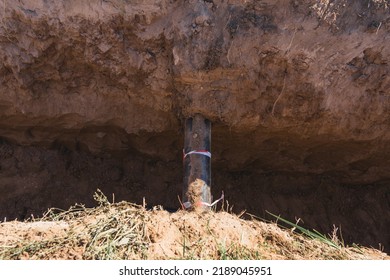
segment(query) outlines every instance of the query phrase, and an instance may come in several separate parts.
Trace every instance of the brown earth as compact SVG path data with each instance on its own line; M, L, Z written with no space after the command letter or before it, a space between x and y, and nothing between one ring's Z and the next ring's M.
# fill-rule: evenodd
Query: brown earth
M157 206L148 211L144 207L123 202L112 204L105 199L104 204L94 208L86 208L74 205L69 211L61 212L50 210L43 219L26 222L8 222L0 224L0 259L106 259L220 259L224 260L239 259L276 259L280 260L291 259L309 260L313 259L330 260L390 260L389 256L380 251L354 245L350 247L343 244L335 234L319 239L299 234L299 230L287 230L279 227L275 224L262 222L252 216L245 220L225 211L212 212L180 211L170 213Z
M302 218L306 227L329 233L334 226L341 228L344 240L390 251L390 134L389 110L390 106L389 45L390 17L389 0L371 0L221 1L170 0L126 1L27 0L19 1L3 0L0 4L0 168L0 218L10 220L40 215L49 207L67 208L77 202L92 205L92 195L99 186L105 193L113 193L117 199L140 203L144 196L150 205L161 204L170 209L180 208L176 195L181 195L183 120L199 112L212 121L213 171L212 192L216 198L223 191L237 213L244 209L263 218L266 210L291 219Z

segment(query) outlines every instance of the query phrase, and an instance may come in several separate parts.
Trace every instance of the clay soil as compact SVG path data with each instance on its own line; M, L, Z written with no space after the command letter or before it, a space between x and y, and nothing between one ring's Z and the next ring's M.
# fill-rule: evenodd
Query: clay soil
M141 226L149 231L132 242L127 235L120 243L118 256L131 258L223 258L223 249L237 247L248 253L241 255L232 249L231 258L383 258L379 252L363 256L355 251L336 256L326 249L274 228L276 237L269 237L269 224L239 219L233 215L245 211L266 220L275 220L268 211L331 237L335 227L340 242L352 248L354 244L390 253L390 39L390 2L385 0L278 0L274 1L208 0L85 1L67 0L1 0L0 8L0 241L3 258L110 258L99 251L103 244L88 247L93 229L110 218L105 211L116 213L124 220L137 213L146 219ZM199 113L212 122L212 175L211 192L215 199L225 192L225 212L210 213L202 218L196 214L179 211L183 177L182 153L184 136L184 120ZM99 187L112 201L126 201L140 205L146 200L148 209L119 205L41 220L34 223L22 221L42 218L49 208L67 209L77 203L89 208L97 205L92 196ZM133 244L136 251L123 251L126 241ZM188 248L182 244L187 234L192 245ZM174 235L163 236L163 228L169 228ZM204 255L201 248L213 248L212 253ZM55 249L40 253L37 246ZM153 209L157 204L169 211ZM301 246L313 249L313 256ZM69 249L60 250L58 241ZM249 238L244 240L238 238L242 233ZM274 249L271 244L286 244Z

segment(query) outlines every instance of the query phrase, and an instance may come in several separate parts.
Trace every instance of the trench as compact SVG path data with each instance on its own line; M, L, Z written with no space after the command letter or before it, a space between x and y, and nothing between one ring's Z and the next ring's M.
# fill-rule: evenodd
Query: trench
M50 207L66 209L78 202L92 208L96 204L92 196L98 188L112 201L124 200L149 206L161 205L170 211L179 210L183 176L183 119L199 113L212 122L212 176L211 193L216 198L225 193L224 207L236 213L244 211L270 221L267 211L293 221L299 220L303 227L330 235L337 227L339 237L347 244L357 243L390 252L390 133L388 117L390 78L389 25L388 6L384 1L355 1L350 6L339 0L329 6L315 0L305 1L138 1L135 5L121 0L103 1L5 1L0 13L0 171L0 221L40 217Z
M159 205L170 211L175 211L181 208L178 198L182 192L183 171L182 152L184 132L179 129L160 133L141 133L137 135L127 135L118 128L108 127L95 127L86 129L79 133L77 138L85 141L78 143L71 141L66 137L49 144L24 146L3 138L0 142L0 182L2 193L0 200L0 217L2 221L15 219L24 220L33 217L41 217L46 210L51 207L67 209L76 203L91 207L97 205L92 196L98 188L112 201L118 202L124 200L139 204L146 202L148 207ZM225 194L224 208L237 213L246 212L268 220L273 220L265 211L279 215L292 221L300 220L301 225L309 229L315 229L323 233L330 234L337 228L339 237L347 244L355 243L382 249L389 253L388 219L382 217L388 215L390 199L388 191L389 182L383 181L364 185L342 183L342 174L335 172L314 173L290 171L282 165L277 166L275 162L280 162L280 148L285 158L285 148L292 154L302 152L291 143L300 139L290 139L290 146L281 148L282 144L277 142L281 135L268 135L263 143L273 142L273 146L264 146L263 151L259 150L259 145L254 145L250 135L229 131L229 127L219 124L214 124L212 132L212 183L211 192L214 197L219 197L223 190ZM88 146L95 147L105 138L119 139L127 138L126 148L114 144L99 152L89 150ZM90 141L91 135L95 135L96 139Z

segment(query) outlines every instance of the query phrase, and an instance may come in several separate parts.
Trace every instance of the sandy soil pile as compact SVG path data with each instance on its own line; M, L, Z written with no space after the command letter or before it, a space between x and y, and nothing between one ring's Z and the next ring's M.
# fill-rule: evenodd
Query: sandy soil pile
M103 195L96 192L95 196L101 201L100 207L90 208L75 206L67 211L58 213L55 209L50 210L43 220L28 222L8 222L0 224L0 259L7 259L390 259L387 255L376 250L355 246L347 248L334 236L324 239L311 239L291 230L282 229L275 224L267 223L255 219L245 220L224 211L195 212L179 211L171 214L159 207L148 210L143 207L123 202L111 205Z

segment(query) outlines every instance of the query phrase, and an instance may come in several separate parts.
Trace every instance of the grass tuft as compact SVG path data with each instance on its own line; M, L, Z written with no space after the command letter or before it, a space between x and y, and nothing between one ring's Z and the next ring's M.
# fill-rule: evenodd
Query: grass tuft
M311 231L300 226L296 223L293 223L281 217L266 211L267 213L278 220L279 220L292 227L297 229L302 233L308 237L318 240L336 249L341 249L340 245L336 242L333 240L328 238L323 234L314 229Z

